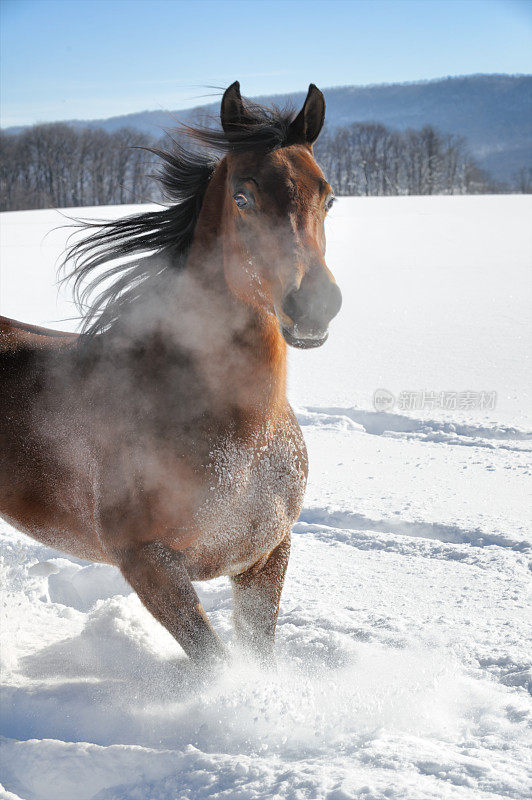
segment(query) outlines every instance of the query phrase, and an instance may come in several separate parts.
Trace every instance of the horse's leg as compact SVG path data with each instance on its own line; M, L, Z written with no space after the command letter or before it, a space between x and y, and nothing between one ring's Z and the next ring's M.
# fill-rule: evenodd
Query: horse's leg
M122 555L119 564L122 573L150 612L160 623L166 627L179 643L188 656L198 662L225 659L225 648L211 625L195 591L183 563L183 556L160 542L135 545Z
M260 561L245 572L232 578L233 589L235 626L239 640L253 652L261 661L268 662L272 660L275 629L277 620L280 599L290 552L290 534L288 533L278 546L273 550L265 561Z

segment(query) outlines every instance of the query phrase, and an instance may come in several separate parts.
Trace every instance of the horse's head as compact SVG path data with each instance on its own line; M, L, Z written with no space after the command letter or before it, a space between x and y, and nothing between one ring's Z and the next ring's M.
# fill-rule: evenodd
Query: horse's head
M238 296L275 314L283 336L290 345L301 348L317 347L324 343L328 335L328 325L341 307L341 293L325 261L324 219L334 200L333 191L313 157L312 146L320 132L324 121L325 105L322 93L311 83L303 108L293 120L287 122L278 147L261 146L260 136L256 147L236 149L227 155L224 206L224 220L231 232L225 266L227 282ZM221 120L226 137L245 141L247 131L255 131L250 114L240 95L239 85L237 81L225 91L221 108Z

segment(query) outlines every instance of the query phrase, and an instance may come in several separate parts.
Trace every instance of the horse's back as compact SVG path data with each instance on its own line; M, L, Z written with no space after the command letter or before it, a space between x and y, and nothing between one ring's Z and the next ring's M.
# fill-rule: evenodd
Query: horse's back
M40 349L47 348L59 348L70 345L76 342L79 334L50 329L11 319L0 315L0 352L13 352L21 349L32 348Z

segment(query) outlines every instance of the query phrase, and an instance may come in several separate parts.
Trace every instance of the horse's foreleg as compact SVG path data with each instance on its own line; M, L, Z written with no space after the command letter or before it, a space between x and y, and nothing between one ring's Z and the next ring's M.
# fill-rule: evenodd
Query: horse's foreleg
M260 561L242 574L232 577L234 604L235 627L241 643L248 647L263 661L270 661L273 655L274 638L280 599L290 552L290 533L281 542L269 555L266 560Z
M150 612L160 623L166 627L179 643L188 656L197 661L224 659L224 646L209 622L184 566L182 555L158 541L131 547L120 559L120 570Z

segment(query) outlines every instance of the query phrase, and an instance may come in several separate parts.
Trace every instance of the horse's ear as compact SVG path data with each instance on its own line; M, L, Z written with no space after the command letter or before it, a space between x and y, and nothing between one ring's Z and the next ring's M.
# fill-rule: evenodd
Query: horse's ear
M288 131L288 144L305 144L312 145L318 137L323 126L325 114L325 100L323 94L314 84L310 84L307 96L303 107L291 124Z
M221 122L223 129L226 133L234 133L238 126L245 122L246 115L240 91L240 83L236 81L228 87L224 93L221 104Z

